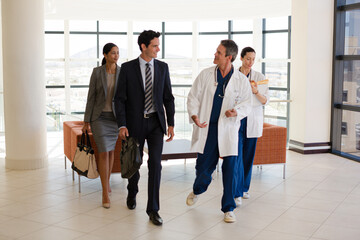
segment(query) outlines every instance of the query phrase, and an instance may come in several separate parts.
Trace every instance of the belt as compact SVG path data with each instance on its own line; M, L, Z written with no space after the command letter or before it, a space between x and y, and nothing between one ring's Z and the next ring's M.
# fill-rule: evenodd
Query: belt
M144 117L145 119L156 116L156 112L151 112L153 113L147 113L149 114L144 113Z

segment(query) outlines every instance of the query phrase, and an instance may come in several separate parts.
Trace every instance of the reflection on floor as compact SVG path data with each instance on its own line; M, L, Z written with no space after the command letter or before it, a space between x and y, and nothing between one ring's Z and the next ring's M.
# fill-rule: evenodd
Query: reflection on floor
M286 180L282 179L282 165L264 166L261 170L255 167L253 171L253 178L251 188L251 199L243 200L243 205L235 211L237 222L232 224L224 223L220 205L222 190L221 173L216 173L208 191L201 195L198 202L191 208L185 204L186 195L191 191L195 173L195 159L188 160L185 166L183 160L173 160L163 163L161 190L161 205L160 214L164 220L163 227L156 227L150 223L145 212L147 197L147 169L145 164L141 170L140 191L137 197L138 204L136 210L128 210L125 202L127 194L126 183L118 173L111 176L112 192L110 209L101 208L101 189L99 179L93 180L82 179L82 194L78 193L77 182L72 181L70 169L64 170L62 137L59 133L48 133L49 166L43 169L28 171L13 171L4 168L4 151L0 153L0 239L62 239L94 240L113 239L167 239L194 239L198 240L233 239L275 240L328 239L359 239L360 233L360 164L331 154L303 155L289 151L287 153L287 165ZM0 143L2 151L4 139L2 136Z

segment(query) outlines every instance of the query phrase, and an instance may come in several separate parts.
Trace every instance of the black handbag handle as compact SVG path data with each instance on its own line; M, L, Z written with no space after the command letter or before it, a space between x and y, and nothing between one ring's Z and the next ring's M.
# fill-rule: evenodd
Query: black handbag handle
M91 148L91 144L89 135L87 129L86 131L86 145Z
M93 154L94 152L93 148L92 148L89 135L87 129L86 131L86 146L85 144L86 148L86 152L89 153ZM84 136L84 133L83 134Z
M85 144L85 133L82 133L81 137L80 142L79 141L77 145L80 149L80 151L82 151L86 145Z

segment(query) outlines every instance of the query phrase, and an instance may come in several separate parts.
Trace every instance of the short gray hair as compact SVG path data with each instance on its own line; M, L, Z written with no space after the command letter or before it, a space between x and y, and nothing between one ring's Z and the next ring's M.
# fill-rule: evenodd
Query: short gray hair
M226 40L222 40L220 44L226 48L226 56L232 56L231 62L232 62L236 59L238 52L238 47L236 43L232 40L228 39Z

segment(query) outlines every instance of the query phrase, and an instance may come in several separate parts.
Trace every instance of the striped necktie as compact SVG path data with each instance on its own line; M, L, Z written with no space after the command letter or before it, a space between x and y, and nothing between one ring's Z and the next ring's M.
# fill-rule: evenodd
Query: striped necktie
M149 63L146 63L145 76L145 109L148 114L153 105L152 96L152 76L151 69Z

